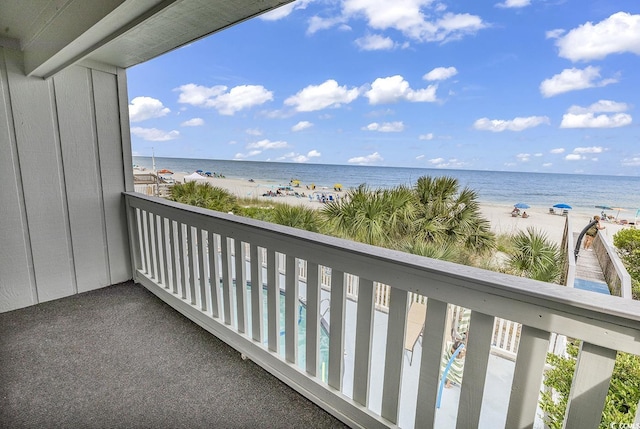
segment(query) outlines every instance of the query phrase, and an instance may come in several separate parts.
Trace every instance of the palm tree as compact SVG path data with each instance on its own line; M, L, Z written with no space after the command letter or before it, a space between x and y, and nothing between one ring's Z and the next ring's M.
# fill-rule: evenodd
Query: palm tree
M365 184L346 193L345 197L339 200L329 202L322 211L322 215L340 236L369 244L388 247L395 247L395 244L411 231L416 212L415 200L412 191L404 186L386 190L370 190Z
M509 251L508 264L514 274L546 282L556 282L561 277L562 257L558 245L550 241L545 233L532 227L528 227L526 231L521 231L512 237L513 248Z
M273 210L273 216L270 220L275 223L314 232L320 232L322 223L317 210L301 206L294 206L287 204L277 204Z
M482 252L494 247L495 238L490 229L490 222L481 216L477 192L465 187L461 191L457 179L450 177L435 177L423 176L417 180L414 191L418 201L419 214L416 233L426 240L459 243L467 249L476 252Z
M194 180L183 184L176 184L170 188L170 195L169 199L178 202L195 206L223 212L232 212L238 209L236 197L226 190L218 187L213 187L208 183L196 183Z

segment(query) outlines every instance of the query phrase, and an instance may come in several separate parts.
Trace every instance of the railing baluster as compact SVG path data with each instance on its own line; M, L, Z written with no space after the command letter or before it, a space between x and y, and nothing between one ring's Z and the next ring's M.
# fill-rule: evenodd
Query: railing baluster
M298 287L296 259L293 255L286 254L285 281L285 356L286 360L292 363L297 363L298 347Z
M160 231L161 227L159 225L161 218L160 216L153 214L153 242L155 251L154 254L155 254L156 280L157 282L161 282L162 276L162 265L160 253Z
M171 270L172 290L173 294L178 294L178 264L175 263L179 260L179 256L176 253L176 242L175 238L176 232L176 222L170 219L169 222L169 242L170 250L168 254L171 259Z
M321 297L320 276L319 268L317 263L307 261L307 295L306 318L306 371L312 376L317 376L319 361L320 323L320 305Z
M268 341L268 349L273 352L279 353L280 348L279 344L280 328L280 303L279 294L280 290L278 282L278 272L276 254L275 250L267 249L267 293Z
M245 333L247 328L246 303L246 293L247 289L246 274L246 253L244 243L238 239L234 239L235 251L235 276L237 321L237 325L238 332Z
M187 283L185 268L185 253L184 246L185 242L184 235L184 225L180 222L177 223L178 241L177 245L178 249L178 253L180 276L179 287L180 291L180 295L183 300L186 299L186 281Z
M205 257L204 255L206 247L202 228L196 228L197 234L197 241L198 267L199 279L198 286L199 284L200 307L201 311L207 311L208 307L206 288L205 263Z
M220 270L218 256L217 236L211 231L207 231L208 262L209 276L209 286L211 298L211 311L214 318L220 318L220 281L219 283L220 276Z
M171 222L167 218L161 217L160 227L161 233L162 260L163 272L163 284L165 289L170 289L169 270L169 266L170 260L168 254L169 249L167 243L167 222Z
M253 340L261 344L263 340L263 319L262 270L262 263L261 259L262 251L256 245L251 244L250 248L251 268L251 293L252 325L252 336Z
M382 404L381 416L394 423L398 422L399 405L401 386L402 370L404 362L404 342L406 331L407 308L408 302L408 292L391 287L390 294L388 325L385 359L385 365Z
M373 334L373 324L375 307L374 302L374 288L373 283L370 279L359 278L358 285L358 291L357 314L354 364L353 399L364 406L368 406L368 396L370 375L371 359L371 350Z
M468 350L465 359L465 364L459 402L457 422L456 427L460 429L478 427L486 377L493 330L494 317L472 310L468 335L467 346Z
M591 344L587 342L582 342L580 348L566 410L564 428L597 428L600 423L605 400L609 387L611 375L614 367L617 351Z
M139 221L140 222L139 229L141 236L140 238L142 250L141 254L143 273L150 274L149 260L148 243L147 239L148 235L147 212L143 210L140 210L140 214Z
M441 362L445 340L448 309L448 303L429 298L427 304L426 317L422 343L422 352L418 385L417 405L415 420L415 428L432 428L435 421L438 387L440 376Z
M234 317L232 301L233 300L232 293L232 269L229 245L229 238L225 235L220 235L221 243L222 269L223 288L222 292L222 296L224 312L224 322L228 325L233 325Z
M328 385L340 391L342 390L342 378L344 362L344 325L346 302L346 291L344 285L344 272L332 268L331 277L330 310L330 327Z
M511 393L505 428L516 428L533 427L547 353L549 346L550 333L548 332L523 325L518 351L512 384Z
M196 284L195 286L197 272L196 265L197 258L195 252L194 240L193 233L194 228L190 225L186 225L187 231L187 246L188 252L187 259L188 257L189 277L189 293L190 301L191 305L197 305L196 288Z
M147 212L147 219L146 217L147 225L147 234L149 257L149 265L150 269L149 274L151 278L156 278L156 268L154 258L155 251L154 228L154 219L155 215L151 212Z

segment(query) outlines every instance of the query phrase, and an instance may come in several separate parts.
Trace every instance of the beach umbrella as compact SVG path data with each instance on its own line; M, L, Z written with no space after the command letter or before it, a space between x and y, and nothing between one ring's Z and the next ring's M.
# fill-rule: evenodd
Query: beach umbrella
M338 183L337 183L335 184L334 185L334 190L338 191L342 190L342 184Z
M519 202L514 205L515 208L522 209L527 209L531 207L529 205L525 203Z
M617 210L616 219L616 221L619 215L620 211L626 211L626 209L619 207L612 207L611 210Z
M173 172L167 169L162 169L157 172L160 174L173 174Z
M565 203L558 203L553 206L554 208L565 209L571 209L573 208L569 205Z

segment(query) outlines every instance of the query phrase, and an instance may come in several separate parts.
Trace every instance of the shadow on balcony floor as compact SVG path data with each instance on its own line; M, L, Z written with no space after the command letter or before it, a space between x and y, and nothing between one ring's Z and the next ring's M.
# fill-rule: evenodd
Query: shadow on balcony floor
M131 428L141 427L174 428L317 427L345 427L342 423L297 393L252 362L241 360L239 353L182 316L139 285L124 283L99 290L6 313L0 314L0 427Z

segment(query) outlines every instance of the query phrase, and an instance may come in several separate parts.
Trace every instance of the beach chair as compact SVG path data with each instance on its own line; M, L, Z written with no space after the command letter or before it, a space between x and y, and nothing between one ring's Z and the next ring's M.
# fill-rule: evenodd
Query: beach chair
M569 209L563 209L562 214L562 216L568 216L569 211L567 210Z
M554 208L549 208L549 214L556 214L556 213Z
M407 318L407 323L405 339L405 351L410 352L410 367L412 362L414 348L421 336L423 331L426 317L426 305L422 303L413 302L409 310Z

